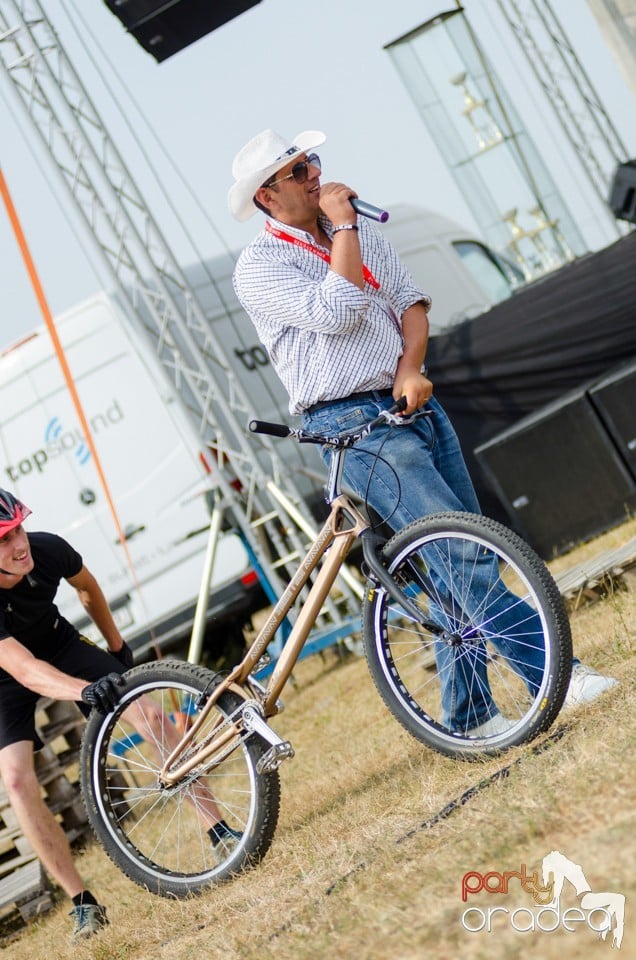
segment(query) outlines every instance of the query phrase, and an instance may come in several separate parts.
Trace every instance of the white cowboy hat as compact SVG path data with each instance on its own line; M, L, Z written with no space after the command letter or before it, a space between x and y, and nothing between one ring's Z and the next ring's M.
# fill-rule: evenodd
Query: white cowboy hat
M228 206L235 219L242 221L249 219L257 210L253 202L253 197L257 189L274 174L288 164L295 155L310 151L325 141L326 135L320 131L311 130L297 134L290 142L269 128L258 134L239 151L233 160L232 173L236 182L232 185L228 193Z

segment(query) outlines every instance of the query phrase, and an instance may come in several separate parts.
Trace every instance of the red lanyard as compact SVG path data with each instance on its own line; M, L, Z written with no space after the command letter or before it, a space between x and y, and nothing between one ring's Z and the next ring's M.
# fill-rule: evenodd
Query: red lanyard
M329 253L299 238L284 232L275 227L268 221L265 222L265 230L279 239L292 243L305 249L313 253L330 265L331 259ZM380 290L380 284L365 264L363 264L363 274L364 280L370 284L376 290Z

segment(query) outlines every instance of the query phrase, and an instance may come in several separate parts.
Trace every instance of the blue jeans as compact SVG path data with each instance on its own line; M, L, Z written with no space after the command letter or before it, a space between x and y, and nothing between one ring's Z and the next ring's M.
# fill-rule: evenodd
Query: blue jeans
M395 531L415 520L434 513L452 511L480 513L480 507L454 429L440 404L432 398L427 405L434 415L397 428L381 427L346 453L343 476L347 486L372 508ZM477 615L484 596L488 594L489 626L493 644L523 679L531 693L535 693L542 677L545 655L541 645L530 648L524 640L531 632L542 638L543 634L539 617L531 607L512 595L493 572L492 559L480 560L475 547L477 576L471 597L462 599L465 614ZM459 657L456 649L436 641L436 658L442 693L442 721L454 731L471 729L498 712L488 683L486 650L483 643L463 650ZM338 400L303 416L303 428L324 435L337 435L358 429L393 403L392 399L375 394L377 398L362 401ZM452 595L452 584L448 584L448 563L436 568L434 554L426 554L425 560L440 597ZM430 618L442 625L448 625L448 613L431 602L429 609ZM322 455L325 460L330 456L329 448L323 448Z

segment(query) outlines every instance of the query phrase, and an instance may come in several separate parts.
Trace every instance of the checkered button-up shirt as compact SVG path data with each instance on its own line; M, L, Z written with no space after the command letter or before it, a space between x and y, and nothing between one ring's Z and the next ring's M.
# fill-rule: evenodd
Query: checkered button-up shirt
M290 398L290 413L299 414L316 402L346 397L353 393L392 387L398 361L403 349L401 318L408 307L421 300L428 310L431 300L414 283L391 244L367 220L359 218L359 236L364 264L379 283L378 291L367 281L363 290L330 269L328 264L307 246L315 246L315 238L301 230L272 220L273 227L302 241L302 247L263 230L242 252L234 271L234 287L239 300L250 317ZM322 216L319 223L331 238L334 226Z

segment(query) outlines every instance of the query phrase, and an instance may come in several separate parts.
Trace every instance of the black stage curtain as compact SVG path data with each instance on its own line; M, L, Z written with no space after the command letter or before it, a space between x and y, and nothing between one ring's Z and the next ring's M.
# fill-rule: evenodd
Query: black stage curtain
M458 433L484 512L509 523L498 499L489 486L472 451L482 443L571 390L592 381L636 356L636 231L606 248L581 258L530 286L486 313L430 340L427 361L436 396L442 402Z

